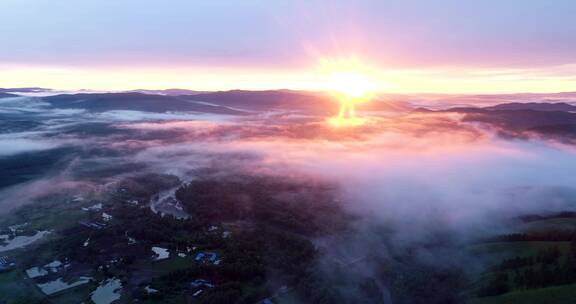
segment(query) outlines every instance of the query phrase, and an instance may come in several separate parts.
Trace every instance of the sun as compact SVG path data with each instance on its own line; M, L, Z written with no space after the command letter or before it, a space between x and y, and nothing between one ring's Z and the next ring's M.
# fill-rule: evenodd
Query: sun
M359 71L351 70L335 71L331 73L330 80L333 86L333 91L341 95L341 97L350 99L363 100L374 91L372 82L373 80L367 75Z
M322 62L324 70L328 76L329 90L334 93L340 104L340 109L338 115L329 119L329 123L336 126L346 126L363 124L364 119L356 117L356 105L367 101L371 99L377 90L377 82L373 71L355 59L341 60L325 60Z

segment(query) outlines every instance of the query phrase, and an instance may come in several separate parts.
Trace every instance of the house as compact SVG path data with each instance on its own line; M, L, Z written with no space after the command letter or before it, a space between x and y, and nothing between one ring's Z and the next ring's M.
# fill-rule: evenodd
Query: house
M196 297L201 294L208 288L213 288L214 286L210 281L202 279L196 279L190 283L191 291L193 292L191 296Z
M86 207L80 208L84 211L98 211L102 210L103 206L103 204L101 203L95 203L95 204L89 207Z
M5 256L0 256L0 272L13 269L16 265L12 260Z
M102 214L102 219L107 222L111 220L112 220L113 217L111 217L113 216L104 212Z
M160 260L169 258L170 254L168 249L167 248L157 247L152 247L152 251L154 252L154 260Z
M196 255L195 260L195 261L203 263L211 263L216 264L214 263L218 260L218 256L216 253L210 252L200 252Z
M207 280L201 279L196 279L190 283L191 287L195 288L202 287L206 287L211 288L215 286Z
M79 222L79 224L88 228L99 230L105 228L106 225L104 224L103 223L90 221L83 220Z

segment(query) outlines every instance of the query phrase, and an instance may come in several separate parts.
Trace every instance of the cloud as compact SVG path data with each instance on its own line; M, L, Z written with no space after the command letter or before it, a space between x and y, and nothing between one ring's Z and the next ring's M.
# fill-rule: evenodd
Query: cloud
M11 202L26 203L55 191L90 191L103 183L135 173L128 169L102 179L90 178L99 167L103 172L130 162L141 166L135 171L174 174L185 182L193 178L199 169L210 168L226 174L242 173L291 177L313 177L339 186L339 201L347 212L356 216L345 233L314 240L325 257L316 265L326 280L337 275L330 267L336 259L342 266L354 262L354 274L348 273L350 284L375 277L381 290L385 290L382 274L375 270L383 260L394 271L415 273L412 268L427 266L434 269L467 266L466 271L475 271L477 260L462 250L462 246L495 233L508 232L510 220L520 215L576 209L576 152L572 147L535 139L513 140L500 138L491 130L461 121L462 116L457 114L415 114L368 118L367 124L356 128L335 128L314 117L295 117L278 115L256 116L220 120L211 118L196 120L183 119L180 113L154 114L126 111L116 111L106 114L80 116L83 122L105 122L115 130L106 129L96 137L77 137L74 133L44 141L28 133L3 135L1 152L10 153L51 148L58 138L82 147L80 156L68 159L64 169L43 175L34 181L5 189L2 193L2 207ZM79 120L52 120L50 130L59 123L72 124ZM402 264L394 257L409 254L409 263Z
M160 113L125 110L115 110L113 111L108 111L97 114L93 114L94 118L100 119L118 121L122 122L154 120L189 120L193 119L196 120L217 121L230 119L230 116L224 115L201 113L179 112L172 112Z
M568 197L557 196L555 201L542 201L543 197L559 191L575 191L576 177L572 174L576 169L576 155L574 150L551 143L538 141L515 141L500 139L489 131L473 125L460 123L458 115L410 115L383 119L374 119L372 123L354 131L330 128L322 123L311 123L301 126L263 120L246 125L228 125L179 122L155 124L135 124L131 127L189 130L193 137L181 137L192 140L170 144L156 144L138 154L135 158L145 162L152 160L168 168L165 160L169 159L180 169L213 164L208 161L215 155L235 155L239 157L236 164L254 173L303 174L312 175L335 182L344 189L349 210L383 221L405 227L408 235L416 229L423 231L441 222L445 227L473 229L485 226L486 221L495 222L526 213L574 208ZM233 160L219 166L224 170Z
M45 141L36 139L20 138L10 138L4 135L0 135L0 157L5 156L17 154L27 152L31 152L51 149L57 147L57 144L49 141Z

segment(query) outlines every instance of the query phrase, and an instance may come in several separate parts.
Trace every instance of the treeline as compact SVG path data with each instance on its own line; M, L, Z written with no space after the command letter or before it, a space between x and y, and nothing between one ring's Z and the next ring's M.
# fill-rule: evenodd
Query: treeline
M62 231L63 238L53 241L52 246L59 256L98 270L101 265L108 265L102 271L106 274L127 279L138 270L136 261L152 259L151 246L161 246L173 253L193 247L218 252L220 261L218 265L199 263L189 264L146 282L159 292L148 295L143 288L135 288L133 297L141 299L153 298L160 301L189 296L193 292L190 283L196 279L206 279L214 284L214 288L207 288L193 300L199 303L255 303L275 293L278 287L270 287L269 282L294 288L303 278L309 278L319 254L311 240L318 236L325 235L342 228L350 221L334 199L333 189L326 185L309 180L251 176L243 176L200 178L182 186L176 191L176 197L191 216L185 220L153 213L146 205L125 203L133 199L145 200L156 187L146 188L153 180L159 181L159 176L147 176L125 182L113 196L113 202L104 202L104 211L114 217L101 229L88 228L79 224ZM338 300L316 290L295 288L297 292L319 294L318 298ZM159 182L163 190L176 180L168 178ZM94 212L95 220L99 220L101 212ZM224 237L224 231L231 232L230 236ZM211 226L220 227L212 231Z
M562 211L564 212L559 212L554 214L548 215L527 215L519 217L520 220L524 222L531 222L550 219L565 218L576 218L576 212L570 211Z
M215 283L215 287L205 290L202 296L198 298L198 303L255 303L271 293L266 286L267 276L274 274L276 279L281 280L288 285L295 284L310 271L310 267L317 256L317 251L311 241L294 234L283 232L272 227L261 226L253 230L226 240L221 250L224 257L220 265L200 265L174 271L153 280L152 285L162 292L148 296L159 299L185 293L189 286L189 282L199 278L207 279Z
M557 264L562 255L560 249L556 246L544 250L540 250L535 256L523 257L517 257L503 260L498 266L494 267L496 271L514 270L529 266L533 266L537 264L541 264L548 265Z
M260 224L269 225L296 233L308 235L318 235L344 226L346 222L345 215L334 200L333 189L327 185L310 180L282 178L277 177L240 175L240 176L208 178L195 180L179 188L176 192L176 197L182 204L186 211L194 217L197 221L214 222L242 220Z
M553 286L576 283L576 241L571 243L569 250L565 254L557 247L540 250L536 255L527 257L518 257L507 259L503 261L493 269L495 273L488 283L479 289L478 294L480 297L500 295L516 289L526 289L543 288Z
M309 277L318 255L316 248L311 241L314 237L342 227L348 222L333 197L332 189L326 185L312 181L270 177L236 176L199 178L179 188L176 192L176 197L191 216L185 220L154 216L147 210L138 209L131 212L118 208L113 216L122 223L123 229L136 239L158 242L180 247L202 244L221 253L221 262L217 265L200 265L176 270L153 280L150 284L160 292L151 295L141 294L142 298L166 299L191 292L189 282L199 278L210 280L216 286L204 290L200 296L193 298L199 303L255 303L277 291L267 285L271 280L287 286L295 286L305 277ZM207 227L224 222L239 223L231 238L222 238L220 233L207 233Z
M523 233L519 233L503 235L488 239L483 242L515 242L538 241L549 241L553 242L570 241L576 241L576 230L572 230L570 231L561 231L545 232Z
M173 251L178 249L182 250L194 246L202 246L217 247L222 246L223 240L221 234L214 234L202 233L208 228L191 220L179 220L169 216L163 216L153 213L150 209L126 204L117 206L106 211L113 216L113 220L107 223L105 227L101 229L88 228L78 224L61 232L64 237L52 241L51 246L60 259L68 259L90 265L96 268L107 263L112 260L116 260L120 263L116 267L123 265L128 266L136 260L149 259L152 255L151 247L155 245L161 245Z

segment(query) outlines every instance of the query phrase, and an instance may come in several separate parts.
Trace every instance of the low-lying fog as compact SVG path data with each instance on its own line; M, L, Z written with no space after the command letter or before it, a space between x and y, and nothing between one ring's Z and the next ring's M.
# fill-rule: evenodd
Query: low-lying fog
M416 238L419 231L425 232L433 227L483 229L495 227L499 219L535 212L564 210L572 208L576 171L576 156L573 148L552 141L505 139L498 137L495 131L481 125L461 123L459 114L398 114L386 118L372 117L365 126L353 128L337 128L325 124L324 118L270 113L244 117L183 113L151 113L135 111L110 111L96 114L77 111L70 114L57 109L49 109L41 102L20 98L1 102L3 111L20 111L4 122L0 142L0 157L17 159L21 157L34 160L35 152L53 153L52 167L38 170L36 178L3 190L8 193L23 192L27 197L42 190L38 185L49 184L47 191L59 188L58 183L71 180L77 171L89 171L94 164L111 168L119 164L136 163L143 165L144 170L175 174L186 180L192 169L215 165L224 170L229 166L255 173L282 175L308 174L337 183L346 195L341 199L349 209L370 218L404 226L402 238ZM2 205L26 201L3 194ZM33 114L23 111L30 108L37 109Z
M154 114L135 111L112 111L94 114L80 111L72 113L48 109L41 103L25 106L12 102L9 107L5 103L1 113L13 116L2 124L0 159L6 169L0 176L4 188L0 194L0 207L8 210L51 192L66 189L89 189L137 172L152 172L178 175L183 181L193 179L195 170L208 167L228 172L242 171L254 174L296 177L301 175L329 181L339 186L343 206L358 218L358 233L345 243L324 239L316 241L336 254L381 248L372 246L367 225L383 226L393 230L389 240L397 248L407 248L421 242L426 242L438 234L449 234L451 240L457 243L490 236L494 232L506 231L511 219L526 214L573 210L576 205L576 154L574 148L552 140L501 138L494 127L462 122L460 113L399 113L385 117L371 117L365 125L353 128L333 127L325 123L325 118L282 112L235 116L181 113ZM13 164L31 167L23 176ZM439 253L421 253L432 260ZM9 183L8 179L21 181L16 184ZM113 170L128 165L126 170Z

